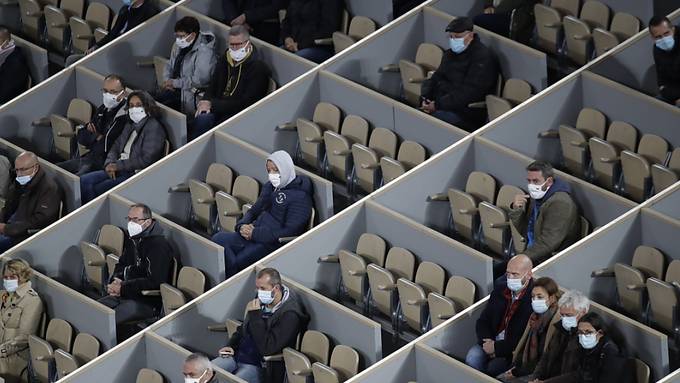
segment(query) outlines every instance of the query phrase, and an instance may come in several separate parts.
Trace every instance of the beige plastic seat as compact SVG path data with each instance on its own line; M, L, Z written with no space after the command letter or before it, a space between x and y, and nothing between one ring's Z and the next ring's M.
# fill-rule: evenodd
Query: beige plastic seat
M107 29L99 27L97 27L94 31L94 36L95 42L98 42L106 36L108 35L108 27ZM113 19L110 24L110 26L112 26L116 24L118 14L114 13Z
M467 183L464 191L452 188L449 189L447 194L450 205L454 229L456 233L469 241L474 242L477 240L476 235L479 217L478 204L483 201L491 203L495 202L496 186L496 181L492 176L484 172L474 171L468 177Z
M620 151L625 150L634 152L636 149L638 132L633 126L625 122L619 121L614 121L610 124L605 141L599 137L592 137L588 140L594 179L598 184L612 190L616 189L620 171Z
M237 221L242 214L243 207L247 204L251 205L255 203L259 195L259 182L250 176L240 175L235 180L233 184L232 193L230 194L220 191L215 194L215 198L220 226L222 230L233 232Z
M92 120L93 107L89 102L83 99L75 98L70 101L65 117L57 114L53 114L48 118L40 119L33 122L34 126L50 126L52 130L53 142L53 150L58 157L64 160L68 160L71 156L72 152L73 140L76 134L76 126L85 124Z
M213 215L213 211L215 204L215 193L220 191L228 194L232 192L233 176L233 171L228 166L218 163L214 163L209 166L206 176L205 182L194 180L189 180L188 188L190 193L192 206L192 220L203 228L207 230L208 234L212 234ZM171 188L171 191L184 189L179 185L181 187Z
M340 131L342 113L338 107L330 103L324 102L319 102L315 108L312 121L299 117L295 123L282 124L276 128L280 130L297 130L300 154L303 162L315 169L321 169L321 163L323 156L323 137L324 131L328 130L336 132Z
M333 33L332 38L335 53L341 52L343 50L372 33L376 30L376 25L374 21L367 17L363 16L354 16L349 25L349 29L347 34L337 31Z
M74 16L82 18L85 6L84 0L61 0L59 6L49 5L45 6L43 10L45 15L46 33L48 42L51 48L60 53L65 53L66 44L68 43L66 33L70 18Z
M635 358L631 358L630 361L634 368L635 382L638 383L646 383L650 382L650 378L651 372L650 367L643 361L639 359Z
M501 97L494 95L487 95L485 99L485 104L487 109L488 117L490 121L509 111L516 106L530 98L532 94L532 90L530 84L523 80L512 78L506 81Z
M35 335L29 335L28 340L29 349L32 367L34 373L40 382L48 382L48 376L50 368L54 365L54 349L61 349L67 352L71 352L71 343L73 339L73 330L71 325L62 319L54 318L50 320L47 328L45 340Z
M152 369L144 368L139 371L136 379L136 383L164 383L164 379L162 375L158 372Z
M286 369L287 381L291 383L306 383L308 377L312 376L312 364L317 362L327 364L330 352L330 342L327 336L321 332L312 330L307 330L303 336L299 351L289 347L284 348L283 353L283 357Z
M358 373L360 360L358 352L349 346L342 345L338 345L334 347L329 367L321 363L314 363L313 368L314 383L341 383L353 377Z
M416 273L415 282L404 278L397 279L397 289L398 289L402 318L409 327L418 332L422 332L426 331L427 321L427 312L428 294L433 292L442 294L444 290L445 278L445 272L442 267L434 263L425 261L420 264Z
M21 27L24 34L34 42L37 42L41 40L40 24L43 14L42 5L37 0L18 0L19 8L21 16Z
M646 284L650 307L650 312L651 322L663 329L666 333L674 335L678 320L676 312L680 301L678 298L678 290L680 287L680 260L673 260L669 265L664 279L658 278L653 276L647 279Z
M356 249L356 253L343 249L338 252L338 260L340 266L343 284L349 296L359 304L364 303L364 299L366 282L366 269L368 264L373 263L383 267L385 260L386 244L384 239L377 235L370 233L363 233L359 238Z
M550 6L539 3L534 5L534 11L536 24L537 38L537 43L540 49L553 54L558 53L559 45L561 44L560 37L562 30L562 18L565 16L577 16L580 5L580 0L551 0Z
M384 155L380 160L380 165L383 178L383 183L386 184L392 181L414 167L425 161L427 155L424 147L416 142L407 140L401 143L396 159Z
M355 178L354 182L364 191L369 193L375 190L380 183L378 169L380 169L380 159L386 156L392 158L396 157L398 139L395 133L388 129L382 128L375 128L371 133L369 141L367 146L358 143L352 144L352 156L354 164L355 174Z
M412 281L414 277L416 258L409 250L398 247L392 247L388 252L386 259L384 268L376 264L369 264L366 269L373 306L381 313L394 320L396 319L397 294L396 293L398 279L403 278Z
M180 269L177 279L176 287L166 283L160 284L160 293L163 306L163 311L165 315L169 314L183 305L187 302L193 300L205 291L206 282L205 275L199 270L193 267L185 266Z
M521 194L526 194L523 190L515 186L509 185L504 185L500 188L495 204L488 201L484 201L480 202L478 207L479 211L481 229L483 236L485 245L494 253L501 256L509 255L510 251L511 228L512 224L509 218L508 213L516 195Z
M564 162L566 167L571 173L580 177L584 177L586 173L588 165L588 139L591 137L605 138L606 128L606 117L600 111L590 108L583 108L579 113L575 128L568 125L560 125L558 129L559 136Z
M582 65L589 61L590 55L590 47L592 36L592 30L595 28L607 29L609 25L610 11L606 5L596 0L590 0L585 2L581 10L579 19L573 16L564 16L563 21L567 51L567 56L577 64Z
M428 304L430 312L431 324L433 328L442 323L446 320L452 317L457 313L465 309L474 303L476 291L476 287L473 282L466 278L461 276L453 276L447 281L446 289L443 295L436 292L430 292L428 295Z
M104 289L108 280L108 275L113 272L113 268L107 266L107 254L113 254L118 257L122 255L124 240L124 234L122 230L115 225L106 224L100 229L97 241L97 244L90 243L83 241L80 244L80 249L83 256L83 260L85 275L88 283L104 295Z
M680 173L680 148L675 148L671 155L667 167L660 164L653 164L651 168L652 183L654 187L655 194L660 192L678 181Z
M403 90L405 100L408 104L416 107L420 105L421 87L422 83L431 76L431 75L440 65L443 55L443 50L436 45L429 43L423 43L418 47L415 58L415 62L403 59L398 62L398 69L401 74Z
M623 178L623 187L625 194L634 200L640 202L647 198L649 189L651 184L651 165L656 164L665 164L669 146L666 140L656 135L650 134L644 134L641 139L636 153L628 150L624 150L620 153Z
M323 133L327 161L327 165L329 173L342 182L347 182L350 175L351 167L351 161L352 145L356 143L363 145L367 145L369 132L369 124L364 118L354 115L349 115L344 118L340 133L328 130Z
M622 12L617 12L613 17L609 30L602 28L595 28L593 31L593 41L596 55L599 56L605 53L620 43L636 34L640 29L640 22L635 16Z
M104 30L108 30L112 12L108 6L102 3L96 2L91 2L87 8L84 19L77 16L72 16L69 20L69 24L71 32L71 45L73 53L84 53L91 45L94 40L94 30L100 28Z
M95 358L99 355L100 347L99 341L92 335L85 333L79 333L74 340L73 348L73 352L71 353L58 348L54 353L57 373L59 380Z

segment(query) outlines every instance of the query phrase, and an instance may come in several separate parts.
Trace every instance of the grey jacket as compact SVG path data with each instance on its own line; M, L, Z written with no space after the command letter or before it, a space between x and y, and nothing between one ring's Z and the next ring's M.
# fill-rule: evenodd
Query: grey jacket
M126 172L132 172L143 169L162 158L167 137L166 131L159 121L152 117L147 117L138 124L135 124L130 121L126 125L123 131L113 145L108 153L104 167L110 163L116 163L118 170ZM120 156L133 130L136 130L138 135L134 141L131 148L129 158L125 160L119 160Z
M216 38L212 32L199 32L198 38L184 58L179 78L173 79L173 86L181 92L182 111L188 115L193 115L196 109L196 98L194 92L195 89L208 87L216 64L215 46L216 42ZM181 49L174 43L169 60L163 72L163 81L170 79L176 59Z

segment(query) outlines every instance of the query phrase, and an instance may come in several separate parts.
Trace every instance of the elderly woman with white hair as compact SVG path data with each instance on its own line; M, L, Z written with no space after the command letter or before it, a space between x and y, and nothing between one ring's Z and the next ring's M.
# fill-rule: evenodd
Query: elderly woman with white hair
M280 247L279 238L301 235L308 226L312 209L313 184L307 176L296 175L293 160L286 151L278 151L271 154L266 161L266 168L269 180L263 187L257 201L247 213L236 223L235 232L219 232L212 237L213 241L224 247L226 274L227 278L235 274Z

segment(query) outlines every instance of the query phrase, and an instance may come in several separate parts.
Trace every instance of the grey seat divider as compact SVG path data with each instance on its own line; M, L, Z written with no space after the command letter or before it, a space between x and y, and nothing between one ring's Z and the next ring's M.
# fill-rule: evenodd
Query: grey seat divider
M34 86L38 83L44 81L49 76L48 71L48 59L47 50L15 35L11 36L15 40L15 45L22 48L24 54L29 67L32 81L32 86Z
M680 187L677 183L676 186L671 188L674 190L668 195L652 206L652 209L667 215L675 219L680 220Z

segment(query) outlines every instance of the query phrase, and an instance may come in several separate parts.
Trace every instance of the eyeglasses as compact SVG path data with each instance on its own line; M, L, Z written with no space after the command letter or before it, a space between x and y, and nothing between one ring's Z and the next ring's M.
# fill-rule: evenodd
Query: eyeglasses
M129 222L134 222L139 224L140 223L146 220L150 219L151 218L147 218L129 217L129 216L125 219Z
M19 172L23 173L31 170L38 164L33 164L33 165L23 168L15 168L15 172L19 173Z
M229 43L229 47L232 48L236 48L240 47L245 44L248 43L248 40L245 41L236 43Z

